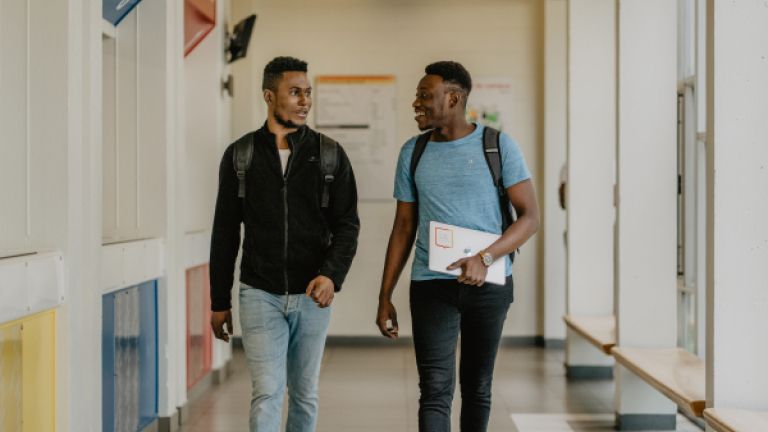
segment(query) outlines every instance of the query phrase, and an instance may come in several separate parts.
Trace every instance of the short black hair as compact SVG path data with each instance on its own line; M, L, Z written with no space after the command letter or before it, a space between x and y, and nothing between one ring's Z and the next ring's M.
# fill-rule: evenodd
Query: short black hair
M468 94L469 94L472 88L472 82L470 74L460 63L452 61L440 61L427 65L424 72L429 75L436 75L441 77L445 82L457 85Z
M268 90L276 91L278 83L282 77L283 72L307 72L307 62L293 57L281 56L273 59L265 66L263 75L262 90Z

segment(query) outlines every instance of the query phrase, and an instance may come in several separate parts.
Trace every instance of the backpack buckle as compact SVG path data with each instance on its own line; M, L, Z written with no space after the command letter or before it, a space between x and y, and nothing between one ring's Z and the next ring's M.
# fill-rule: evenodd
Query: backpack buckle
M335 178L334 175L328 174L324 176L325 183L331 183L333 182Z

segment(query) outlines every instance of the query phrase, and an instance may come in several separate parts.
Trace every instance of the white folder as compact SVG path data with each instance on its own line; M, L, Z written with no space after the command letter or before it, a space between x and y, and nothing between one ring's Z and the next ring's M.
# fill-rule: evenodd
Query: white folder
M461 275L461 269L451 270L445 269L451 264L461 258L475 255L486 248L499 239L500 235L470 229L437 222L430 220L429 233L429 270L457 276ZM500 257L487 269L486 282L501 285L505 285L506 270L504 257Z

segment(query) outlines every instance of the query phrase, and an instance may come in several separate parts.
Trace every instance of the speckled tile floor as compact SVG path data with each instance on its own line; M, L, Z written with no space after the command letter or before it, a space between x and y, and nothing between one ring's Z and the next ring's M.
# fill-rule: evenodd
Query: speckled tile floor
M614 385L612 381L585 381L568 383L564 377L563 351L534 348L505 347L500 350L496 366L489 432L515 432L604 431L613 430L613 403ZM418 380L413 349L407 346L371 347L329 346L326 350L321 373L318 432L417 432ZM248 414L250 399L250 382L242 351L236 350L233 362L233 375L223 384L212 388L190 403L189 421L182 428L182 432L240 432L248 430ZM677 431L698 432L698 428L680 415ZM452 431L458 431L458 409L460 401L457 393L454 402Z

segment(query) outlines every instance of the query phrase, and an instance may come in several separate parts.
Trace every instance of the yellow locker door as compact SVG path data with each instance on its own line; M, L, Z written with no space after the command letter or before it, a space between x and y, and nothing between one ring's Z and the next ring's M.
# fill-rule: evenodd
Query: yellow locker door
M24 364L22 379L23 392L22 396L23 432L46 432L55 430L55 311L47 311L24 320L22 332L22 353Z
M0 325L0 431L22 432L22 372L23 368L22 353L22 326L20 321Z

